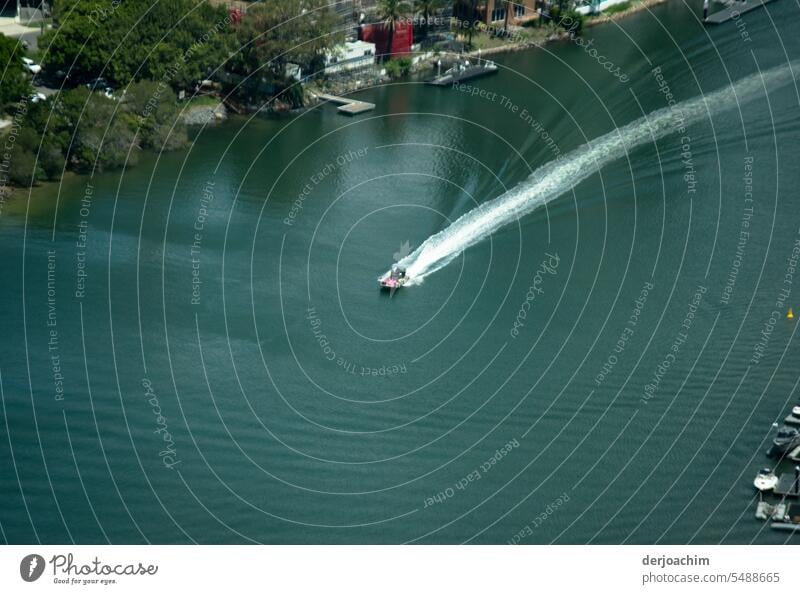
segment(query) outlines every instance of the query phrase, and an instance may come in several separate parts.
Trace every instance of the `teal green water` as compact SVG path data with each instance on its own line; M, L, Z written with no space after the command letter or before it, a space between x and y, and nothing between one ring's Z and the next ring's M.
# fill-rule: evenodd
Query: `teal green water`
M585 33L630 82L621 82L570 41L500 57L501 73L474 83L484 96L404 82L362 92L378 109L350 120L326 105L283 120L240 120L198 134L190 152L146 157L130 171L66 180L61 188L4 207L0 220L2 421L0 425L0 536L10 543L91 543L507 543L778 543L787 539L754 520L752 478L765 459L771 424L794 404L800 357L785 309L800 306L791 268L800 226L796 190L800 181L799 91L792 85L632 151L556 200L466 251L444 269L390 297L377 292L375 280L393 260L478 204L496 197L557 155L668 104L651 70L657 66L678 102L800 57L796 7L782 1L708 31L677 1Z

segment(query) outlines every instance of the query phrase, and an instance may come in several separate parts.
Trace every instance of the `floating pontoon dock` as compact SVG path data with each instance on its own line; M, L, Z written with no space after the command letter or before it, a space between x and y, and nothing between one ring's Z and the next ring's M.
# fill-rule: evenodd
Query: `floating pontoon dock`
M788 472L781 475L777 486L772 491L777 495L789 497L796 497L800 496L800 482L793 472Z
M704 19L704 23L711 25L721 24L729 21L738 19L743 14L761 7L773 0L746 0L742 1L734 0L723 9L709 15Z
M498 72L498 66L492 62L486 62L482 64L467 66L460 68L457 66L449 70L443 74L427 81L427 84L438 86L448 86L457 83Z
M375 109L375 104L370 103L348 98L325 94L321 94L317 96L322 100L337 104L339 105L338 112L343 114L352 116L367 112Z

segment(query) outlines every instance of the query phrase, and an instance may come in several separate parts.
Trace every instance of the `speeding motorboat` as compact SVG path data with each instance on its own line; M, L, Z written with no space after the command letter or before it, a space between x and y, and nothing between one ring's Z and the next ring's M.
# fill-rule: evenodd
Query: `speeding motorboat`
M753 482L754 487L760 491L768 491L773 489L779 483L779 478L768 468L764 468L759 471Z
M799 446L800 446L800 433L797 429L784 425L778 431L773 441L773 445L767 453L768 456L776 456L781 455Z
M393 292L403 286L407 280L406 269L397 265L393 265L389 273L389 274L378 280L381 289L386 289Z

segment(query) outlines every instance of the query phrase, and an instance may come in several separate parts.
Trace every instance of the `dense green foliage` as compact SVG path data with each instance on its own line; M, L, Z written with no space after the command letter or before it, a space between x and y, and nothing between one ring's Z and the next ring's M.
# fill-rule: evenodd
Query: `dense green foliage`
M18 41L0 34L0 70L0 106L0 111L21 98L30 94L30 83L21 63L22 51Z
M550 18L553 24L563 29L572 36L578 36L582 33L585 17L580 13L573 9L569 10L563 10L558 6L553 6L550 12Z
M99 76L120 85L143 79L167 81L176 89L189 87L195 81L205 78L228 58L231 33L230 18L226 10L198 0L162 0L155 2L140 0L55 0L54 15L59 28L47 32L38 43L45 49L44 66L50 74L69 74L71 82L80 83Z
M283 100L293 105L303 105L302 87L286 77L286 66L290 63L297 63L305 73L319 72L323 67L326 50L344 41L344 33L337 29L337 18L329 9L329 0L271 0L270 2L251 6L240 24L235 28L235 46L237 50L228 63L226 68L232 75L231 80L239 95L249 96L266 93L280 95Z
M69 90L35 104L29 104L19 130L15 131L15 139L11 152L9 179L18 186L29 186L41 180L58 179L64 169L85 172L95 169L101 171L136 164L139 149L171 150L184 146L188 140L185 126L178 122L178 109L174 92L163 83L144 81L131 85L124 99L118 102L84 88Z
M412 62L411 58L404 57L390 60L386 62L384 66L390 78L397 79L406 76L410 73Z
M286 75L287 63L298 63L305 73L321 70L327 49L344 40L335 15L330 11L328 0L276 0L252 5L239 23L224 7L212 6L204 0L53 0L54 28L38 39L46 75L68 89L37 103L26 101L31 91L15 43L0 36L0 59L9 66L0 86L0 106L20 100L13 130L0 133L13 138L8 179L15 184L28 187L42 180L58 179L65 169L82 172L120 168L135 163L140 149L173 150L187 144L186 126L178 121L177 90L192 91L196 82L212 77L225 83L246 101L256 94L278 95L285 104L301 106L304 100L302 86ZM104 96L102 82L95 91L80 85L102 77L115 88L114 99Z

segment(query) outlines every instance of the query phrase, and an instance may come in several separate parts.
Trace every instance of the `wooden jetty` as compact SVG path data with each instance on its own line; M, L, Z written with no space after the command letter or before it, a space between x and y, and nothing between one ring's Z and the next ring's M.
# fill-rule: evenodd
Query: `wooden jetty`
M738 19L744 13L760 8L773 0L746 0L742 1L734 0L726 5L726 7L709 15L704 19L704 23L710 25L715 25Z
M367 112L375 109L375 104L370 103L353 99L326 94L321 94L317 96L322 100L330 102L339 105L338 112L343 114L352 116Z

